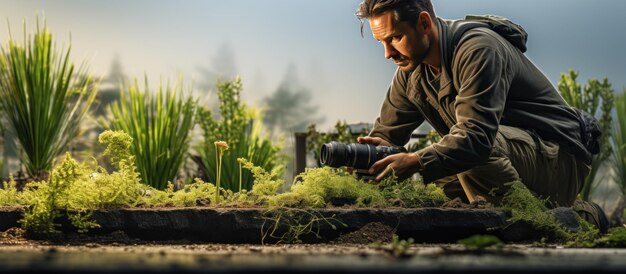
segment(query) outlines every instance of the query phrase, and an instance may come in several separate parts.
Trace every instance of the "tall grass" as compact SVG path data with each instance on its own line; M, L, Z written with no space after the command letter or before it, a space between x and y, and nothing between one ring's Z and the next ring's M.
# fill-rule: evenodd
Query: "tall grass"
M612 143L614 151L613 164L617 175L616 181L621 188L622 193L626 194L626 88L623 93L616 96L615 105L617 113L617 120L614 122L612 138Z
M141 90L137 80L120 90L120 101L111 105L111 111L114 117L110 122L110 127L114 130L121 130L130 135L133 139L131 150L135 157L135 162L140 174L142 182L155 188L162 190L166 188L168 181L174 181L178 171L183 163L188 152L190 139L190 132L194 126L194 118L198 101L190 97L185 98L182 94L182 83L176 83L172 88L168 83L165 88L160 84L155 96L150 92L147 76L144 85L145 90Z
M211 111L201 108L198 113L198 120L203 130L203 139L196 149L200 157L195 159L201 170L206 176L205 180L212 182L217 182L216 166L217 168L215 141L225 141L229 147L228 151L224 153L221 168L221 187L234 191L239 191L239 183L241 179L241 189L251 190L254 178L249 170L243 170L240 174L238 158L244 158L267 171L277 171L284 166L284 158L280 154L280 147L262 136L261 119L260 114L254 111L241 102L240 95L242 88L241 80L238 78L232 81L218 83L217 88L220 105L220 115L219 120L213 119Z
M0 59L0 103L3 116L8 120L8 128L13 131L23 152L22 162L30 176L37 180L46 179L56 156L60 155L68 147L68 143L75 137L80 122L95 99L97 89L95 81L86 72L84 64L77 69L70 60L70 47L65 50L57 48L52 36L45 24L41 28L38 21L34 36L27 35L25 23L23 46L10 35L8 46L2 48Z
M605 78L601 81L594 79L589 80L587 84L583 88L577 81L578 73L570 69L569 74L562 73L558 85L558 89L562 96L569 105L582 110L598 118L602 132L599 142L601 152L593 156L590 172L586 178L583 186L580 195L583 200L589 200L590 196L594 189L594 183L597 179L596 176L605 176L605 174L598 174L600 168L611 156L612 150L609 138L611 134L612 120L611 114L614 103L612 84Z

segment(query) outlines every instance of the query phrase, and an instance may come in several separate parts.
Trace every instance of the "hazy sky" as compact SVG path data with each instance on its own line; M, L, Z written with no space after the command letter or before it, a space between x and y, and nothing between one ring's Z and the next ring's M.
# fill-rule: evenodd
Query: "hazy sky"
M382 100L396 65L384 58L382 47L372 39L367 25L364 39L360 33L360 22L353 16L360 0L233 0L229 1L151 0L110 0L104 1L76 0L37 1L29 0L0 0L0 41L4 47L8 39L7 19L15 38L22 38L22 21L26 20L28 31L34 30L36 12L45 14L48 27L56 35L59 45L68 44L71 32L72 58L76 63L87 58L92 73L99 76L108 74L114 56L118 56L127 77L143 77L145 72L151 80L172 79L182 75L187 82L197 84L206 81L200 69L234 68L244 82L244 98L254 105L273 92L288 73L313 93L311 104L319 106L318 116L324 115L327 120L320 126L326 129L339 119L349 122L371 122L378 114ZM525 28L529 34L528 55L556 85L560 73L572 68L580 72L580 79L608 77L618 92L626 85L626 50L625 21L626 1L618 0L585 1L581 0L520 0L514 1L492 0L433 0L438 16L451 19L460 18L467 14L495 14L507 17ZM195 91L204 99L210 98L208 91ZM219 64L219 60L228 60L228 55L235 64Z

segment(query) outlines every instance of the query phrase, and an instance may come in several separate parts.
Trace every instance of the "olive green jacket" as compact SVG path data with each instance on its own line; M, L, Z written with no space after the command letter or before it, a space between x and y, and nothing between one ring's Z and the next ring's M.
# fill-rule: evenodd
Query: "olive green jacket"
M422 64L412 72L404 72L398 69L389 88L379 117L369 135L380 137L395 145L404 145L409 141L411 133L426 120L443 137L440 141L417 152L421 166L420 172L426 182L465 171L487 160L494 145L494 140L500 124L526 129L540 138L568 146L572 152L590 163L591 156L580 142L580 125L574 110L570 108L547 78L521 51L495 32L486 28L475 28L464 33L455 50L451 43L456 21L440 20L438 25L441 51L454 54L442 54L442 66L447 62L451 62L452 76L443 68L437 79L433 77L427 65Z

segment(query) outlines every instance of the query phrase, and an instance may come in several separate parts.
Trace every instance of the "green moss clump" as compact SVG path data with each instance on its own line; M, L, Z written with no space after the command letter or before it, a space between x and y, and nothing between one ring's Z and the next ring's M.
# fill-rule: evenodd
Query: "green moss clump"
M425 207L435 207L443 205L446 202L450 200L445 194L442 188L432 184L424 185L423 182L411 179L408 179L401 182L391 181L384 185L382 192L388 202L393 205L398 204L404 207L414 208Z
M546 201L539 199L529 191L523 183L517 181L506 184L510 188L504 197L499 208L505 210L510 210L512 215L508 221L512 223L518 221L523 221L529 223L536 229L546 236L542 241L547 241L564 243L571 247L590 247L594 245L594 240L599 237L599 232L596 227L580 218L578 218L580 225L577 230L573 232L565 229L551 213L546 205Z
M85 167L76 162L68 153L62 163L52 171L49 182L43 181L32 183L28 185L23 194L28 204L25 210L23 219L21 221L23 227L28 231L35 234L47 234L56 232L54 219L61 215L59 210L66 208L70 204L68 192L72 184L87 174ZM79 224L78 227L84 227L84 225Z
M0 190L0 206L16 206L23 205L24 203L23 195L21 195L21 192L17 190L17 184L11 175L9 182L2 182L3 186Z
M289 207L313 207L318 208L325 207L331 204L331 198L342 198L354 200L356 206L362 206L378 207L386 205L385 199L377 186L366 183L358 179L353 175L341 170L335 169L328 167L308 169L297 177L289 192L276 195L268 198L268 203L270 206Z
M570 235L549 211L545 204L546 202L539 199L527 189L525 185L519 181L515 181L505 185L510 188L505 195L501 203L501 209L507 210L511 211L512 217L507 221L512 222L523 221L527 222L540 231L548 234L550 240L565 241L569 239Z
M594 247L601 247L618 248L622 248L626 247L626 227L616 227L610 229L608 233L600 238L594 241Z

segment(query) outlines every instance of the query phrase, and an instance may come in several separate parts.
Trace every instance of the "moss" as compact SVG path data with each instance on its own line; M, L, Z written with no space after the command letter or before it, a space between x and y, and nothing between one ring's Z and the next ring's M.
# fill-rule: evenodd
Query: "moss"
M474 235L456 242L462 245L466 248L474 250L481 250L490 247L498 247L503 244L501 240L497 237L492 235Z
M593 247L598 247L623 248L626 247L626 227L616 227L611 229L610 229L608 233L595 241Z
M548 210L546 206L546 201L539 199L526 188L524 184L519 181L515 181L505 185L510 188L505 195L501 203L500 209L511 211L512 216L508 221L512 223L519 221L524 221L529 223L538 230L543 233L548 234L549 240L558 241L567 241L570 237L567 231L560 225L556 219Z
M387 186L383 186L383 196L392 204L398 203L402 206L411 208L426 207L441 206L450 199L445 194L442 188L432 184L425 185L420 181L409 179L401 182L397 182L393 181L389 182Z
M331 205L331 198L342 198L353 199L357 206L361 206L378 207L386 205L384 197L377 186L363 182L358 179L353 175L349 174L344 171L327 167L320 168L306 169L304 173L300 174L288 192L269 197L268 202L269 206L308 207L320 208Z
M527 189L523 183L517 181L506 184L509 189L503 199L499 208L505 210L510 210L512 217L507 221L512 223L519 221L528 222L544 236L541 241L564 243L571 247L590 247L594 245L594 239L598 238L599 232L593 225L579 218L578 219L580 225L576 231L569 231L563 227L551 213L546 205L547 202L538 198Z
M12 176L11 176L8 182L2 182L3 186L0 190L0 206L14 206L23 205L24 203L23 195L21 193L17 188L17 184Z

